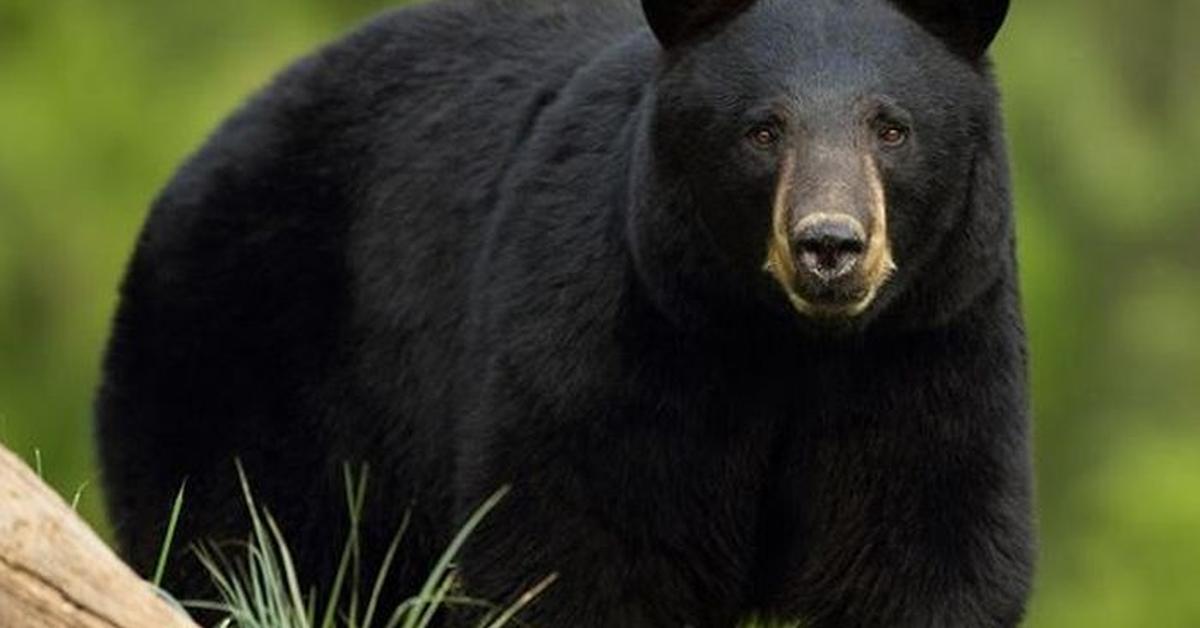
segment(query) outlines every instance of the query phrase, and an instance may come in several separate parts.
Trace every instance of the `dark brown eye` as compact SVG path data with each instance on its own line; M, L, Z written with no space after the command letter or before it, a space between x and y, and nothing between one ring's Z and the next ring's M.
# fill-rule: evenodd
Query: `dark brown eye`
M771 148L779 139L778 134L774 129L766 126L759 126L752 129L748 134L748 138L757 148Z
M878 138L885 146L892 147L897 147L904 144L907 140L910 132L904 127L892 124L881 127L877 132Z

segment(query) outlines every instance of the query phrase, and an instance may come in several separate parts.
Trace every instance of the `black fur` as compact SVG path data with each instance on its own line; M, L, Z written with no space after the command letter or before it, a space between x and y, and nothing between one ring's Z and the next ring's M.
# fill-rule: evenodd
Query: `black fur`
M706 13L665 18L702 26L704 36L660 24L671 40L658 42L635 3L617 0L449 0L390 13L293 67L230 119L180 171L153 207L125 281L98 402L98 434L111 512L124 553L143 572L152 568L173 494L188 479L181 540L243 538L246 523L232 460L241 459L256 493L281 523L307 580L327 584L344 536L343 462L370 463L371 491L364 526L367 555L376 560L408 510L413 517L388 600L410 596L464 518L503 484L513 490L473 537L460 558L467 593L504 603L553 572L560 578L524 616L540 627L728 626L753 613L833 627L1013 627L1022 617L1033 565L1024 339L1016 281L1008 179L997 100L978 20L882 0L760 0L753 4L679 3ZM905 149L876 154L888 197L889 231L899 270L864 315L831 325L798 314L763 268L779 156L747 147L744 130L769 105L789 115L788 146L868 146L861 116L879 101L907 112L914 134ZM178 559L167 587L183 598L204 593L203 576L192 563Z

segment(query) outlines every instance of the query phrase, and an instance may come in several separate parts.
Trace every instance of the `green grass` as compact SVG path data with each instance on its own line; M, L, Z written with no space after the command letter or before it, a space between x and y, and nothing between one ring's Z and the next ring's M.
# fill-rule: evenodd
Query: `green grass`
M160 586L175 533L180 514L181 514L186 487L186 480L177 494L173 504L164 538L161 547L154 574L151 583L156 587Z
M389 573L397 558L409 520L402 521L366 591L363 580L359 526L368 482L366 469L356 478L347 467L344 473L350 528L330 590L321 594L314 590L304 591L289 546L272 514L257 504L241 465L237 468L251 524L250 540L229 547L210 543L193 547L195 556L211 578L218 595L218 600L186 600L181 605L189 609L212 611L225 618L217 626L227 628L428 628L440 611L455 607L475 607L484 613L478 628L502 628L519 624L515 616L555 582L552 575L520 596L514 604L504 607L461 595L454 560L466 540L509 491L505 488L486 500L457 533L429 574L419 593L392 609L381 608L380 601ZM185 501L182 487L174 502L153 585L161 579L177 521ZM236 547L239 551L232 554L227 548Z

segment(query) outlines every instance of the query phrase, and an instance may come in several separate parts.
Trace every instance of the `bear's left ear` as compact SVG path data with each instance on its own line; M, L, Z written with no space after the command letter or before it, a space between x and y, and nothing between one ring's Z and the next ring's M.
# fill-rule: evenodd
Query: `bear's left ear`
M715 28L732 19L754 4L757 0L642 0L642 8L649 26L664 49L671 49Z
M892 0L896 6L931 32L945 41L952 50L972 61L982 58L1003 24L1009 8L1010 0Z

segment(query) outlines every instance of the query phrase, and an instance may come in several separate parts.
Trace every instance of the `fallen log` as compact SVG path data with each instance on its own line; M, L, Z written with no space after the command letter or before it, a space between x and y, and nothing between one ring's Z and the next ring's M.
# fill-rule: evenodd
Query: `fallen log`
M0 446L0 628L195 628L196 624L154 593L153 589L120 560L53 490L49 488L15 455Z

